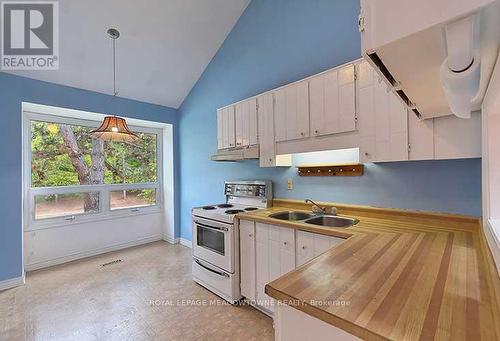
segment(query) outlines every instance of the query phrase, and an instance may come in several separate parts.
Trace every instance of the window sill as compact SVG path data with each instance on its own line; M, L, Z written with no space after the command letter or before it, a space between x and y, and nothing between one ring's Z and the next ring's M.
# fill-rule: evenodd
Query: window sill
M94 215L82 216L81 215L79 220L78 218L71 222L58 220L56 221L50 221L45 222L31 223L29 227L24 229L24 232L30 232L47 229L60 228L84 224L112 220L148 215L163 213L164 212L163 208L159 207L149 207L147 208L143 208L136 212L133 212L129 209L118 209L111 212L113 213L104 214L100 213Z

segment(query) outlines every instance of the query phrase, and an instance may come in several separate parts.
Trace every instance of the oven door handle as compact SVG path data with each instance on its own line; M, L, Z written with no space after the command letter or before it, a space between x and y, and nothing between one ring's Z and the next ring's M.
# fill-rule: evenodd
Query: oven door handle
M223 272L220 272L210 268L204 265L196 259L195 260L196 264L197 264L207 270L220 276L222 276L227 278L231 277L229 275Z
M218 231L228 231L228 228L224 227L216 227L210 226L203 224L200 223L196 221L196 224L201 227L210 229Z

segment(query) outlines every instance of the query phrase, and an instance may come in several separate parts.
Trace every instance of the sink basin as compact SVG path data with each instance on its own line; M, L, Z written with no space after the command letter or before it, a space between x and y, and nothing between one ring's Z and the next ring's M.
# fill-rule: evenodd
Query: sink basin
M282 211L284 212L280 212L274 213L269 215L270 218L280 219L281 220L295 221L304 220L313 217L313 214L297 211Z
M336 227L345 228L356 224L359 222L357 219L334 216L321 215L323 216L319 216L303 221L306 223L323 226L332 227Z

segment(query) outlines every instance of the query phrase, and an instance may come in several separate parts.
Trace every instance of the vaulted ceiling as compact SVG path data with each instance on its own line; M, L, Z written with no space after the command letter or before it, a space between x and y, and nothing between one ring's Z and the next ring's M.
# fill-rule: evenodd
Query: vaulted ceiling
M250 0L63 0L59 2L60 20L60 66L58 71L18 71L13 73L32 78L103 93L112 94L112 42L105 32L111 27L119 29L121 36L117 42L117 85L119 96L162 105L178 108L221 45L248 4Z

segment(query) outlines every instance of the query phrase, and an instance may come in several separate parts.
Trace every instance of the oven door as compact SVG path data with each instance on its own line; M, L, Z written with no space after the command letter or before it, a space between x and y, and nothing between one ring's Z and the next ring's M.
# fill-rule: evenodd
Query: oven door
M233 256L234 250L234 244L233 240L234 236L234 230L233 225L215 221L194 216L193 219L193 252L194 256L231 273L234 272Z

